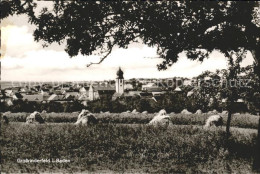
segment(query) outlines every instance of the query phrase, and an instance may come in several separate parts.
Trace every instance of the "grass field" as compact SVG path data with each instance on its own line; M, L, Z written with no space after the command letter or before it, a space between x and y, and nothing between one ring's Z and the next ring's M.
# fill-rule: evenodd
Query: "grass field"
M145 124L149 122L156 114L143 114L121 113L114 113L104 114L106 113L100 114L95 114L95 115L101 123L112 123L135 124ZM176 114L169 114L171 119L174 124L179 125L204 125L206 120L210 115L206 114L200 115L194 114L190 115ZM242 114L240 115L233 115L232 118L231 126L235 127L246 128L257 129L259 116L246 114ZM50 123L73 123L77 121L78 111L73 113L48 113L42 114L45 120ZM8 113L4 115L6 115L11 122L26 122L26 117L30 115L30 113ZM227 115L223 115L224 125L226 125Z
M141 123L147 123L155 114L142 115L124 114L96 114L101 123L95 126L89 127L70 124L76 121L77 113L64 113L58 114L52 113L43 115L48 124L38 125L29 125L21 122L25 121L27 113L7 114L11 124L1 126L1 142L2 160L1 167L3 172L28 172L32 173L43 172L65 172L124 173L215 173L253 173L251 168L257 132L256 128L257 124L257 116L247 115L234 116L232 120L233 126L231 130L232 134L227 144L225 137L224 127L207 130L201 128L208 115L171 115L171 118L175 125L167 129L151 127ZM65 159L71 162L59 163L53 161L49 163L18 163L16 159Z

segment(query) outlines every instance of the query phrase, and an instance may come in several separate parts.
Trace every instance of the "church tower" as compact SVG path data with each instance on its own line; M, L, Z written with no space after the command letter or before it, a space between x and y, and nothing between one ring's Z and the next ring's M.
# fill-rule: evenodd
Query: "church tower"
M117 71L116 86L116 92L120 94L123 94L124 92L124 81L123 72L119 66L119 70Z

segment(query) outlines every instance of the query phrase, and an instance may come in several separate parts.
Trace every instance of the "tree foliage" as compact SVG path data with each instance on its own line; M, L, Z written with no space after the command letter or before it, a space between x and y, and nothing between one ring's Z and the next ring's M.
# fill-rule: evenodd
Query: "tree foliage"
M251 51L257 64L259 61L259 52L260 20L259 3L254 1L246 2L235 1L231 2L201 2L187 1L183 2L171 1L155 1L151 2L119 1L104 2L86 1L66 1L56 0L53 4L53 10L43 9L37 17L34 11L36 4L31 1L26 1L23 5L21 2L3 1L1 3L2 19L9 15L25 13L29 16L31 22L38 26L34 32L35 40L42 40L49 44L55 42L59 43L66 42L66 52L71 56L75 56L79 54L86 55L97 53L102 55L100 62L102 62L111 52L114 46L125 48L132 42L142 42L147 45L157 47L157 52L163 60L158 69L165 69L177 61L179 53L185 51L190 59L198 59L202 61L209 56L214 49L226 54L232 51L237 51L241 49Z

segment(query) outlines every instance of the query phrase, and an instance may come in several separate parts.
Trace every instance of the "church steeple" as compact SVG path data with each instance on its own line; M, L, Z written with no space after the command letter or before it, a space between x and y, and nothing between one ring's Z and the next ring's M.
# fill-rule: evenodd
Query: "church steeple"
M117 72L117 79L124 79L123 74L124 74L122 70L121 71L121 67L119 67L119 70Z
M116 83L116 92L120 94L123 94L124 92L124 79L123 74L124 74L120 67L119 68L116 74L117 74Z

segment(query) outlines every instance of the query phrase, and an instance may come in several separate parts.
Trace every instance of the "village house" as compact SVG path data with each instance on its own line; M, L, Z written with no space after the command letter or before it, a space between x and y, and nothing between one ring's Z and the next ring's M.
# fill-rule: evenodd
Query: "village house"
M89 88L91 87L87 87L85 86L86 87L81 87L79 90L80 95L81 94L85 94L89 92Z
M124 85L124 90L133 90L133 85L129 83L128 83Z
M191 79L186 79L183 81L183 85L186 86L191 86L193 84L193 80Z
M174 90L174 92L181 92L182 91L180 87L176 87Z
M13 87L9 89L12 90L13 93L15 93L19 92L20 88L21 87Z
M5 102L8 106L14 105L13 104L12 100L13 102L13 98L9 96L6 95L6 91L5 90L1 90L0 99L1 102Z
M18 93L14 93L12 96L13 100L19 100L23 99L23 97L20 93L16 92Z
M49 99L48 97L47 102L54 101L64 101L64 95L51 94L53 95L49 96Z
M50 91L49 89L43 88L42 88L40 92L41 92L42 95L49 95Z
M20 88L19 93L30 93L31 92L29 88L27 87L29 86Z
M117 90L113 87L108 85L109 86L95 86L91 85L89 89L89 99L90 101L102 98L102 96L105 97L105 96L109 97L109 96L113 97L112 96L116 91Z
M157 87L156 83L151 82L143 85L142 86L142 91L145 91L149 89L150 88L156 88Z
M14 93L12 89L5 89L5 95L8 97L12 97L12 96Z
M129 92L125 92L123 95L124 98L131 98L135 96L140 96L141 97L140 93L142 92L140 91L127 91Z
M30 95L26 94L22 94L23 96L23 100L26 101L31 101L40 102L44 101L44 96L41 94L34 94Z
M77 98L80 94L79 91L75 89L76 90L66 91L67 92L63 95L69 95L75 97L73 98Z

